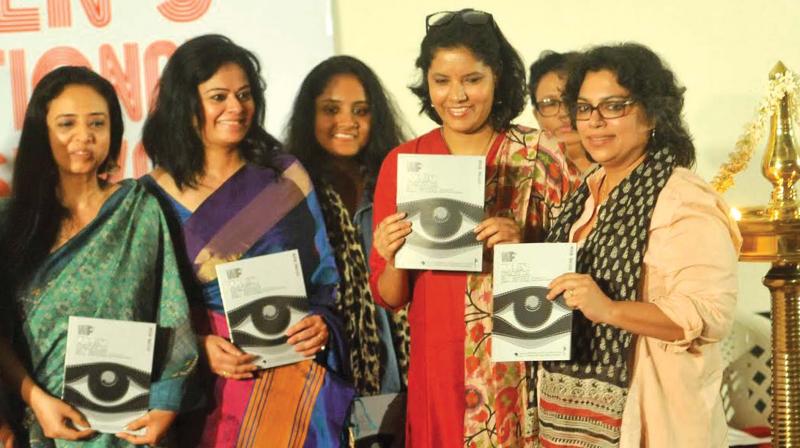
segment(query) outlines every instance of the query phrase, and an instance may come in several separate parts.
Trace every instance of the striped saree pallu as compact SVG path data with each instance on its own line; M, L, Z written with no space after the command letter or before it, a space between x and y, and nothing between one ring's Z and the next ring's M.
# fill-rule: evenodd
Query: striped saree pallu
M245 448L270 447L326 447L343 430L330 417L346 413L351 400L341 400L342 395L352 394L350 387L328 373L326 369L313 361L309 360L300 363L269 369L255 383L254 388L237 441L237 447Z
M193 321L196 332L228 338L230 333L224 312L215 270L218 264L289 250L298 250L311 312L322 317L329 330L328 349L315 356L317 364L310 361L261 371L255 380L233 380L213 375L205 368L209 384L213 384L213 395L190 416L186 434L182 434L184 446L223 448L238 446L268 447L276 446L328 446L338 444L354 393L352 388L335 376L348 374L343 368L347 349L339 316L333 311L337 277L335 261L327 239L318 201L306 172L294 158L282 155L276 159L277 171L248 164L228 179L195 210L191 211L167 197L181 220L180 230L192 280L199 288L193 308ZM154 189L166 196L151 180Z

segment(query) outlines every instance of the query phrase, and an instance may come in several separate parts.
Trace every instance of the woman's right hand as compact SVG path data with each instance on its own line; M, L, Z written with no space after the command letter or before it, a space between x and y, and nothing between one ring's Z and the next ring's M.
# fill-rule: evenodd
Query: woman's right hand
M399 212L388 216L381 221L376 227L373 236L373 246L380 256L389 264L394 266L394 258L397 251L404 243L406 238L411 232L411 222L403 219L407 215L403 212Z
M249 354L243 352L229 341L219 336L213 335L202 336L202 343L211 371L216 374L227 379L233 379L237 380L250 379L254 377L254 372L259 369L253 362L258 356Z
M89 427L89 423L80 412L65 402L52 396L37 386L32 390L29 405L41 427L44 435L52 439L61 439L73 441L85 439L93 435L95 431ZM79 426L87 429L78 430Z

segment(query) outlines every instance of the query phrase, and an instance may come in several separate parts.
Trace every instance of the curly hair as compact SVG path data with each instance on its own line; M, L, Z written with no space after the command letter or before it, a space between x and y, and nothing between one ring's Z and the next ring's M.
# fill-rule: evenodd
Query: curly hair
M266 108L264 96L266 85L260 75L261 69L258 59L253 53L237 45L224 35L209 34L193 38L178 47L165 66L159 82L157 99L144 124L142 140L146 152L153 162L171 175L178 188L196 187L198 177L204 173L204 146L198 129L202 129L205 121L202 102L196 87L211 78L224 64L236 64L244 71L248 80L255 106L255 111L249 130L238 147L241 157L247 162L267 167L274 167L273 159L280 147L280 142L263 129Z
M364 89L369 106L371 123L368 140L355 157L364 172L368 187L373 185L383 160L390 150L405 140L401 121L398 117L395 106L375 73L363 62L351 56L342 55L328 58L313 68L303 81L295 100L291 116L287 124L285 149L299 159L314 179L324 178L327 174L329 156L315 137L316 99L325 89L332 78L338 75L346 74L356 76Z
M497 80L494 93L494 101L489 118L490 125L496 130L507 129L513 119L521 113L525 105L526 88L525 79L525 67L519 55L505 37L493 18L488 23L480 25L466 23L462 18L461 14L472 9L465 9L458 12L444 24L437 23L430 27L420 46L420 52L415 63L416 67L421 70L421 78L417 84L410 86L410 90L420 99L421 110L440 126L443 122L431 103L427 75L436 52L441 49L451 49L462 47L469 49L475 57L490 67Z
M10 281L17 285L21 285L46 257L55 242L63 219L67 216L68 212L59 199L57 191L60 179L58 168L50 146L47 116L50 103L72 85L89 86L105 100L109 113L110 139L107 158L98 166L97 174L100 185L105 187L107 175L116 169L124 131L122 112L117 95L111 83L87 67L65 66L56 69L44 76L34 89L26 111L13 171L12 190L0 233L0 257Z
M685 88L678 84L675 76L658 55L646 46L636 43L624 43L616 45L597 46L585 52L571 68L565 91L566 102L570 105L572 124L575 128L575 107L581 86L587 73L607 70L614 73L620 86L628 90L632 99L642 105L647 117L655 126L654 136L648 140L646 151L654 151L666 148L674 155L678 166L691 167L695 162L695 148L691 137L682 118Z
M542 77L551 72L555 72L566 77L569 70L569 66L577 61L581 53L575 52L558 53L550 50L545 50L539 55L538 59L531 64L529 68L528 86L528 90L532 105L535 109L537 100L535 93L539 83Z

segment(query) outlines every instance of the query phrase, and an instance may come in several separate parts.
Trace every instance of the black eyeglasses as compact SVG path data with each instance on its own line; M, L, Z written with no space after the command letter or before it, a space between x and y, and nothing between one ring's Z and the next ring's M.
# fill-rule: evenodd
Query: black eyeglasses
M535 107L536 109L542 117L549 117L556 116L562 108L566 111L566 103L559 99L547 98L543 99L543 100L535 102Z
M633 99L630 98L626 99L610 99L602 101L596 106L583 102L578 102L575 106L575 120L582 121L586 121L590 119L593 112L597 110L601 118L606 119L610 119L619 118L626 115L629 111L629 107L637 101Z
M432 27L444 26L450 23L455 17L459 17L466 24L480 26L494 23L492 15L486 12L472 9L466 9L458 11L442 11L430 14L426 18L426 35Z

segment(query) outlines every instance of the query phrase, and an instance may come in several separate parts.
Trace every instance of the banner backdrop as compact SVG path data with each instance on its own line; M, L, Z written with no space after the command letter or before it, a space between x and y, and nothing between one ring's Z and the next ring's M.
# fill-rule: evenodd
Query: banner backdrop
M49 71L62 65L81 65L90 67L111 81L120 97L126 128L118 176L137 177L149 171L149 164L141 144L141 130L160 71L177 46L187 39L200 34L217 33L226 35L238 44L254 52L262 62L262 74L267 84L267 128L272 135L280 136L300 82L315 64L333 54L333 27L330 0L285 1L281 0L115 0L0 0L0 196L8 195L11 170L28 100L34 86Z

